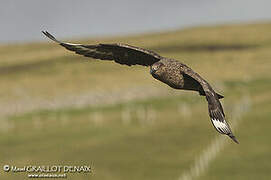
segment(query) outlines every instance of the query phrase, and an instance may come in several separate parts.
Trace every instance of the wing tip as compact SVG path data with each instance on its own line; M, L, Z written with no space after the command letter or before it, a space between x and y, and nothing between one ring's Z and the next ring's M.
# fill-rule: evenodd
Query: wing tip
M45 36L54 41L61 44L62 43L58 40L51 34L47 31L41 31Z
M239 144L239 142L236 137L232 134L227 135L236 143Z
M225 97L223 95L216 93L216 94L218 97L218 99L223 99Z

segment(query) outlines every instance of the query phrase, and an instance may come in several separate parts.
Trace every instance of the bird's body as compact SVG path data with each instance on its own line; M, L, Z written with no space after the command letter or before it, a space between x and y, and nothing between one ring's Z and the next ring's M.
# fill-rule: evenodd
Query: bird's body
M166 84L175 89L178 89L195 91L199 92L200 95L205 96L205 93L201 84L199 82L204 83L210 85L204 79L200 77L200 75L192 71L193 70L186 65L174 59L164 58L161 59L161 60L155 63L151 66L150 67L150 72L153 77L158 80ZM191 72L196 76L200 78L200 82L196 80L187 74L186 75L187 70ZM219 98L223 98L223 96L216 93L217 97ZM160 66L158 71L155 71L155 66Z
M181 62L171 59L164 58L162 59L151 66L150 67L150 72L153 77L158 80L166 84L175 89L184 89L184 78L181 72L181 69L183 65ZM161 72L155 72L153 69L154 66L160 64L164 66L161 68Z
M150 72L153 77L158 80L166 84L175 89L190 90L199 92L200 95L205 96L208 103L209 116L210 116L212 124L219 133L228 135L231 138L237 143L238 143L229 126L225 119L225 115L221 104L219 99L224 97L216 93L212 88L207 81L202 78L198 73L194 72L191 68L184 64L176 60L168 58L163 57L151 51L137 47L124 44L108 44L88 45L74 44L70 43L66 43L59 41L53 36L47 32L43 32L47 37L58 43L62 46L69 50L73 51L78 54L97 59L106 60L113 60L118 63L130 66L133 65L137 65L150 66Z

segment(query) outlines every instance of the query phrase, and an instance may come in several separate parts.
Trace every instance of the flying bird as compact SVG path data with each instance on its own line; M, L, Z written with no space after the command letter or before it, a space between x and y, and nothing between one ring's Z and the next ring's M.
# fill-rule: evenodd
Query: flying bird
M236 138L233 134L230 127L226 121L224 112L221 104L219 99L223 98L223 96L215 92L208 82L186 65L176 60L169 58L163 57L152 51L137 47L125 44L118 43L112 44L106 44L88 45L68 43L62 42L58 40L52 35L46 31L42 31L43 34L49 38L67 49L76 53L84 56L102 60L112 60L120 64L130 66L135 65L150 66L150 74L156 79L166 84L175 89L189 90L198 92L200 96L205 96L208 103L209 116L214 127L219 133L227 135L231 138L234 142L239 143Z

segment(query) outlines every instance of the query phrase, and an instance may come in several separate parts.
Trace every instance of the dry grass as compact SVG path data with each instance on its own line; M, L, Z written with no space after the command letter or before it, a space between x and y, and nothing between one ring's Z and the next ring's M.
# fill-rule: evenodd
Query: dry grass
M149 74L148 69L140 66L132 67L127 67L110 62L96 61L75 55L52 43L33 43L25 45L18 45L0 46L0 99L1 117L0 140L1 148L0 152L2 159L0 165L7 164L21 165L34 164L88 164L93 163L95 167L95 174L90 178L97 179L177 179L183 172L187 172L198 156L216 136L219 136L211 126L207 112L207 106L204 98L199 97L196 93L171 90L166 86L154 80ZM270 179L270 130L271 68L271 24L260 24L239 25L210 27L201 27L172 32L81 41L85 43L110 42L121 42L152 49L164 56L176 58L190 66L204 77L220 92L226 97L223 101L227 117L231 123L234 112L234 106L245 96L249 96L252 104L250 110L241 117L242 122L235 131L241 145L231 144L230 139L223 137L229 144L218 154L201 175L199 179ZM21 179L25 174L0 174L1 179ZM84 179L89 176L75 174L69 176L78 179Z

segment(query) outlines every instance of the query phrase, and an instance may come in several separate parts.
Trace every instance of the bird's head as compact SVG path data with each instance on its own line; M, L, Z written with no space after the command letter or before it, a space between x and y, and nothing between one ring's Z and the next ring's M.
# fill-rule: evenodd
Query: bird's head
M150 66L150 74L155 75L153 76L157 75L155 76L159 75L157 76L163 75L161 74L165 71L164 70L165 65L161 62L158 62L154 63L154 64Z

